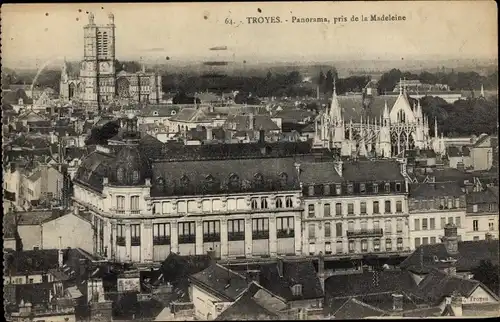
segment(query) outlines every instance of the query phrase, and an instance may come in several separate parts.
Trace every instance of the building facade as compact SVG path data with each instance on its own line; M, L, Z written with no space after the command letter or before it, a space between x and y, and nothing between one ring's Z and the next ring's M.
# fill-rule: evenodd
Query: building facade
M438 136L437 122L434 126L434 138L430 134L430 121L423 113L419 102L412 105L405 88L400 88L400 92L396 99L379 97L370 91L360 99L348 97L338 97L334 86L333 94L330 106L315 119L315 145L325 147L339 149L342 156L351 156L355 155L364 156L390 157L402 155L403 151L410 149L432 149L437 153L444 153L443 138Z
M116 35L116 28L113 14L108 15L108 25L96 25L94 21L94 15L89 12L89 22L84 27L84 56L79 67L79 73L72 72L70 66L65 62L62 71L60 85L60 97L65 100L78 100L89 106L96 107L107 104L117 99L128 102L158 103L162 95L162 89L161 76L154 73L147 73L143 65L142 71L135 73L129 73L125 71L117 72L115 51Z
M410 247L412 251L422 245L441 243L444 229L447 224L454 224L457 229L457 238L460 240L466 240L466 232L468 225L466 222L466 197L465 193L457 182L434 182L426 183L414 184L410 186L410 194L408 203L409 213Z
M482 240L490 238L493 239L498 239L499 233L499 221L498 198L498 188L489 187L484 191L471 192L467 197L466 229L465 236L467 240Z
M378 161L343 161L316 163L305 163L301 164L304 200L303 227L303 254L314 255L322 253L326 256L332 255L372 253L385 253L409 251L407 195L407 186L403 173L404 167L396 161L382 160Z

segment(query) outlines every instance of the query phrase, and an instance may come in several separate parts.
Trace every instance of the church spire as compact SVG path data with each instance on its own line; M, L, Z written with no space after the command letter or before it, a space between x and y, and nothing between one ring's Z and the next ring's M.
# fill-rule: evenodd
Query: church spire
M437 121L437 117L435 117L435 126L434 130L435 138L438 138L438 134Z
M339 122L342 118L341 108L337 98L336 87L336 81L334 77L333 82L333 88L332 99L330 109L330 118L332 121Z
M484 87L482 83L481 88L480 96L484 98L485 96L484 91Z
M389 119L389 113L387 103L387 101L385 101L385 103L383 113L383 119Z

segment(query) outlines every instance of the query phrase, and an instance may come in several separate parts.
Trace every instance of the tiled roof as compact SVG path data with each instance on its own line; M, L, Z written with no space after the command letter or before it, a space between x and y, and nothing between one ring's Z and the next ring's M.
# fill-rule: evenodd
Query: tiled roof
M417 286L410 273L406 271L398 270L388 270L384 271L363 271L363 273L343 275L334 275L325 280L325 289L326 297L330 298L334 298L358 296L364 296L368 294L386 293L393 292L413 292Z
M207 268L210 264L210 258L206 255L201 255L181 256L174 253L170 253L167 257L162 263L161 270L164 276L165 280L173 283L177 280L182 280Z
M218 296L222 296L226 299L232 301L236 300L246 289L248 285L245 277L237 273L218 264L214 263L204 270L200 272L190 276L190 280L195 284L208 289Z
M315 115L313 112L305 110L299 109L286 109L279 111L274 114L273 117L277 117L282 118L282 122L285 123L296 123L301 122L307 119L313 119Z
M344 304L337 310L333 314L335 317L335 319L358 319L370 317L374 317L381 316L385 315L385 311L379 309L354 298L350 298L345 300Z
M368 117L371 119L380 118L383 114L384 107L386 102L390 113L390 110L396 101L397 97L386 97L374 96L370 98L369 104L366 110L363 106L363 100L362 96L338 96L339 104L342 110L343 116L345 121L348 122L352 119L353 122L359 122L362 116L365 121Z
M225 128L234 130L239 131L245 131L250 130L250 126L251 116L249 115L229 115L224 125ZM274 131L279 130L278 124L274 123L269 115L254 115L253 119L254 124L252 129L257 130Z
M417 199L425 199L433 197L449 196L454 197L459 197L465 194L464 193L459 183L454 181L452 182L447 182L425 183L418 183L410 185L410 197Z
M43 210L41 211L18 212L14 214L19 217L19 225L39 225L47 221L58 217L62 215L62 212L58 210Z
M495 191L495 189L488 189L484 191L474 192L469 193L466 197L467 203L468 204L489 204L493 203L498 204L498 188L497 186Z
M344 162L342 177L346 179L344 180L357 182L362 181L368 182L371 181L403 181L404 179L403 175L402 175L399 163L395 161L385 160L377 160L375 161L356 161Z
M10 254L7 256L13 256L12 260L8 259L6 261L6 274L9 274L13 276L19 275L23 275L28 272L46 272L50 269L57 268L58 266L58 250L37 250L17 251Z
M484 240L480 241L463 241L458 243L458 254L454 255L448 254L444 243L434 244L422 245L401 263L399 267L418 273L426 273L435 268L441 268L447 265L442 263L441 260L452 256L457 259L456 266L458 271L470 271L479 265L482 260L491 260L494 264L499 262L498 248L498 241L489 241ZM435 261L435 256L437 257L438 261Z
M300 179L302 183L307 185L314 184L318 184L339 183L345 180L336 172L333 162L302 162L300 166Z
M315 269L311 261L289 261L283 260L283 277L280 277L278 270L277 264L262 265L260 271L260 285L277 295L289 301L313 299L323 298L324 294L318 277L317 277ZM292 287L298 284L302 285L302 295L295 296L292 292Z
M139 115L137 116L144 117L170 117L174 115L176 115L180 108L178 106L169 104L156 104L152 105L148 105L140 110Z

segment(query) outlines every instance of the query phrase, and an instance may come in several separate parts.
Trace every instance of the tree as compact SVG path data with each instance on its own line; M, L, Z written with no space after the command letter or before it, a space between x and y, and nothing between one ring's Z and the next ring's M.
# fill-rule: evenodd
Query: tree
M489 260L481 260L479 266L475 268L471 271L475 279L479 281L485 285L496 294L500 295L499 282L499 276L500 272L499 269L499 265L495 265Z
M378 88L379 94L383 94L387 92L392 92L397 83L403 78L403 73L398 69L393 69L388 72L383 74L378 82Z
M194 104L196 101L196 104L202 103L201 102L197 97L195 101L195 97L191 96L189 96L184 92L179 92L172 98L173 104Z

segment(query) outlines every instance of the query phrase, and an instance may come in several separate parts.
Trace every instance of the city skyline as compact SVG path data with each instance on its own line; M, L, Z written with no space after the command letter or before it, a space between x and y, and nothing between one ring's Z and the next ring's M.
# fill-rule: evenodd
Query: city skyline
M432 59L447 58L494 59L497 55L497 34L494 2L418 2L412 3L390 2L365 3L361 6L355 6L351 3L316 3L272 4L247 3L233 4L114 4L14 5L4 5L2 12L2 62L8 66L15 66L20 63L33 66L56 57L65 57L69 60L80 60L83 56L83 26L88 23L88 12L94 12L96 24L107 24L107 14L113 12L117 29L117 59L140 59L161 62L168 56L172 61L190 61L209 60L242 61L247 60L252 63L278 61L329 61L333 59L388 60ZM392 14L406 16L407 20L403 22L387 22L320 24L246 24L246 16L281 16L284 20L296 15L302 17L314 17L331 11L328 17L343 16L349 19L351 15ZM224 24L227 17L245 22L231 26ZM228 46L226 51L209 51L213 46ZM488 17L483 12L492 12ZM147 18L142 21L136 17ZM319 37L310 37L316 33Z

